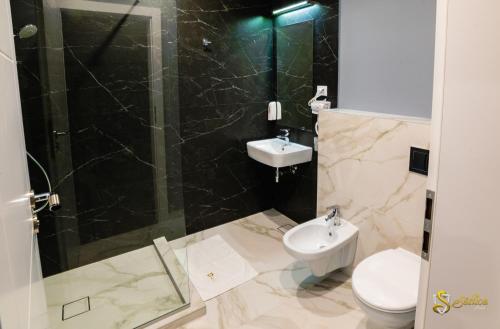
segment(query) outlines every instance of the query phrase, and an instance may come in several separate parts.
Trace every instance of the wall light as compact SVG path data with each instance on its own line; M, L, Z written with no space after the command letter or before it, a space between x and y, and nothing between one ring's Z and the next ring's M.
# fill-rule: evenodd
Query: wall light
M313 4L309 1L302 1L297 3L278 9L273 11L272 14L274 15L278 15L287 12L302 8L308 6L312 5Z

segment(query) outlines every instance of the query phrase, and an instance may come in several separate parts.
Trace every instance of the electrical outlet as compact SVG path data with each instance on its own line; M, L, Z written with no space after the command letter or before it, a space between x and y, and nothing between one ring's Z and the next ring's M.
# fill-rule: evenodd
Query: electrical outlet
M328 86L326 86L318 85L317 88L317 93L316 91L317 96L327 96L328 92Z

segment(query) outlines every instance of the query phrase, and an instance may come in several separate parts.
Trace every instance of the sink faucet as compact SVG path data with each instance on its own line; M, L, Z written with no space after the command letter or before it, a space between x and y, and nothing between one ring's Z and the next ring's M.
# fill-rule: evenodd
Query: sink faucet
M332 227L332 223L333 225L333 227L341 225L340 214L338 206L331 206L326 209L332 210L331 211L331 212L327 214L326 219L325 217L325 222L330 223L330 228L329 235L331 236L333 232Z
M280 129L280 134L276 136L278 137L277 138L282 140L285 142L282 147L282 149L283 151L286 146L290 145L289 138L289 129Z

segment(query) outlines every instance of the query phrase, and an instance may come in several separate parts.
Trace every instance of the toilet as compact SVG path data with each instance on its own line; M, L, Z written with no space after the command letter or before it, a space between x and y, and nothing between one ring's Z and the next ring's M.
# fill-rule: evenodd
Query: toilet
M414 324L418 292L420 269L420 257L401 248L382 251L366 258L356 266L352 276L353 293L357 303L366 314L369 322L373 325L369 328L400 329L412 328Z

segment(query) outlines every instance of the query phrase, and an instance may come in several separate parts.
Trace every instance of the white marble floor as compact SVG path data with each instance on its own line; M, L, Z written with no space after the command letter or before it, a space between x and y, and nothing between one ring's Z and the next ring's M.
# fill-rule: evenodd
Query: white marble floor
M185 304L175 288L154 246L148 246L117 256L45 278L44 283L47 301L48 312L43 320L46 324L39 327L54 329L90 329L133 328L178 309ZM67 319L63 321L62 314L62 306L72 301L83 299L86 304L87 296L91 308L89 312L82 313L87 305L82 305L78 303L70 304L65 308Z
M314 328L367 329L365 316L353 300L350 278L342 273L336 273L322 281L312 277L307 265L297 261L286 253L281 242L283 234L278 228L297 224L273 209L170 242L171 248L184 250L186 246L214 236L219 235L259 273L253 279L206 302L206 314L184 325L180 329L229 329L233 328L252 329L295 329ZM63 275L45 279L45 286L48 296L50 328L133 328L180 306L181 302L175 293L153 246L149 246L102 262L81 267L76 271L68 271ZM93 310L66 321L61 321L61 305L82 296L90 296Z
M283 233L279 232L278 227L295 223L275 210L260 213L186 237L188 243L193 243L218 234L235 250L252 265L258 274L255 278L206 302L207 314L181 327L183 329L218 329L222 328L297 329L311 328L366 329L366 320L364 314L357 306L352 295L350 278L342 273L337 273L320 282L312 276L306 264L298 262L286 253L281 242ZM172 241L174 249L176 243L184 244L184 241Z

